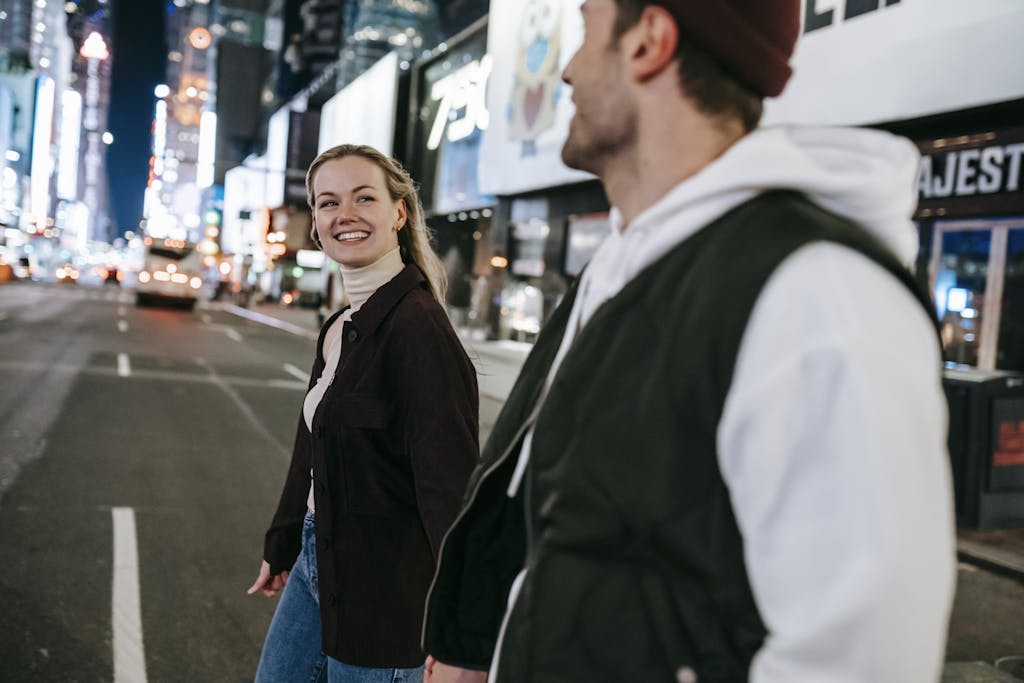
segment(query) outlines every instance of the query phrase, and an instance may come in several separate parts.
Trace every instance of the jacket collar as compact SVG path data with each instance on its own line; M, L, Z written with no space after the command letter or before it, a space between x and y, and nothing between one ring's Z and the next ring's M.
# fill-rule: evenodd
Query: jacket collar
M368 335L374 333L384 319L403 297L414 289L425 283L426 279L417 265L409 263L394 278L377 289L362 306L359 310L352 315L351 321L361 334Z

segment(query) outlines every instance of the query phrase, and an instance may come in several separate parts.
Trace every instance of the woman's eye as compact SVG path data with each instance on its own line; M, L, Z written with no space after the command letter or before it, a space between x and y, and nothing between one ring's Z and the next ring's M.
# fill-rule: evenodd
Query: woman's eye
M320 208L327 208L327 207L336 205L336 202L332 200L328 200L321 203Z
M358 203L359 202L364 203L368 202L373 201L373 197L367 196L361 196L357 198Z

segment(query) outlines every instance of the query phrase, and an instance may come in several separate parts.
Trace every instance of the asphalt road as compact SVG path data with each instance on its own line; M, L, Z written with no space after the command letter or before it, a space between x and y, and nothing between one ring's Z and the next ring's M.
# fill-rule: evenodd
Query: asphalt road
M135 307L126 291L78 286L16 284L0 287L0 602L4 635L0 640L0 681L109 681L113 679L113 508L131 508L135 515L142 636L147 676L152 681L251 681L273 605L269 599L245 595L261 560L262 533L272 514L284 475L305 384L285 368L286 362L306 373L314 353L312 341L217 311L189 312Z
M17 283L0 286L0 627L0 681L114 681L115 650L129 666L143 663L149 681L251 682L274 602L244 594L259 566L263 532L273 511L284 475L313 350L312 340L204 306L193 312L135 307L130 291L108 288ZM962 564L947 653L950 662L986 661L1024 652L1024 582ZM481 347L471 352L481 372L481 422L485 437L515 374L498 352ZM136 570L115 557L115 517L128 508L135 519L139 624L133 624L131 602L124 603L124 577ZM985 680L957 676L949 681Z

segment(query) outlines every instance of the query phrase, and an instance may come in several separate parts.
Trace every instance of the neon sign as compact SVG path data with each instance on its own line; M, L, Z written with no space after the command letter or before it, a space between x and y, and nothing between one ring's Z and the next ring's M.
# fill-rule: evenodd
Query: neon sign
M486 54L482 59L473 61L447 76L437 81L431 88L431 98L440 102L427 143L428 150L436 150L439 146L447 125L447 139L453 142L470 136L476 129L486 130L490 121L486 105L486 85L492 69L492 58Z

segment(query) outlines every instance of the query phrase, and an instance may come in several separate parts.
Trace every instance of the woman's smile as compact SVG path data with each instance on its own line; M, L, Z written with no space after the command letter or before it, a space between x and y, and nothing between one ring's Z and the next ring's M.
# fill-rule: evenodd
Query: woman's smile
M337 234L333 237L337 242L348 243L361 242L370 236L370 233L365 231L345 231Z

